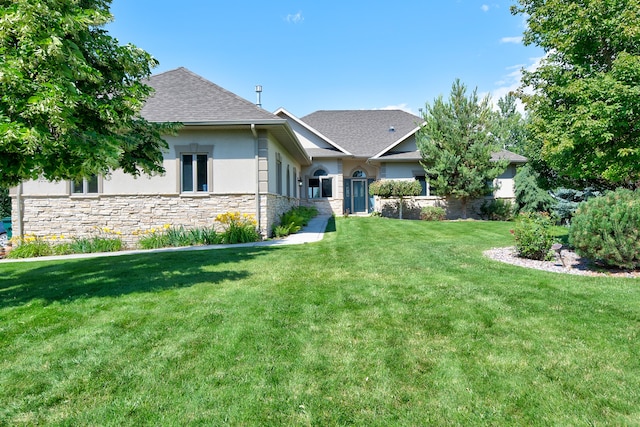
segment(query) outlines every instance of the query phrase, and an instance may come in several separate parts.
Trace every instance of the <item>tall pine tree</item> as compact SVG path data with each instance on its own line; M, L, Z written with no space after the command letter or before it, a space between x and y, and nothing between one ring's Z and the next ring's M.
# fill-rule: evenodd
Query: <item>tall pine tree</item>
M506 160L491 161L491 154L501 149L495 135L492 131L495 124L495 115L491 109L488 96L479 101L476 88L468 97L466 86L457 79L453 84L448 102L440 95L431 106L428 102L423 118L425 123L416 136L417 145L422 157L422 163L431 186L436 194L461 201L463 219L467 217L467 206L469 201L483 196L491 191L491 182L504 171L508 163Z

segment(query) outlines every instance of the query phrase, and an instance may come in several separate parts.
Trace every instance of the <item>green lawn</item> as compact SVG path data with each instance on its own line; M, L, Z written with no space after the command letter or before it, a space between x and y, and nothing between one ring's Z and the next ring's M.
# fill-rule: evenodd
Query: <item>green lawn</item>
M572 276L524 269L483 258L482 250L512 244L508 223L470 222L436 223L353 217L339 218L320 243L297 246L148 254L105 258L0 265L0 425L358 425L640 425L640 281L632 279Z

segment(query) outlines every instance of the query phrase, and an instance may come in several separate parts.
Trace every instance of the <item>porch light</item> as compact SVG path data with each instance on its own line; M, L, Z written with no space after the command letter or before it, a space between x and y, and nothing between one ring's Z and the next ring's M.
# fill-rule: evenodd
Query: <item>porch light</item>
M302 179L299 177L297 180L299 187L302 187L303 183Z

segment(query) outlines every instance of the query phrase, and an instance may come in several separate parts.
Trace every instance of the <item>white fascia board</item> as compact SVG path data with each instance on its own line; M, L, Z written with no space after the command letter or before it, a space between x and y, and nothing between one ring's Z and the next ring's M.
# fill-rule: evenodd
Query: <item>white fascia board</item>
M421 127L416 127L411 131L397 140L393 143L381 151L370 158L371 159L376 159L383 155L393 148L397 146L401 143L403 142L412 135L414 135L420 128Z
M279 112L280 113L284 114L297 123L317 136L344 153L348 155L352 156L353 154L328 138L314 128L310 126L283 108L279 108L274 114L279 116Z

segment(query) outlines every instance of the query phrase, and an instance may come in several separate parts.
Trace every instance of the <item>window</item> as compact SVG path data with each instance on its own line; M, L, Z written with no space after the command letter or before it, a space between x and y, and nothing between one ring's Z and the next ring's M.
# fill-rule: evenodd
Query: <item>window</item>
M297 175L297 170L294 166L293 169L293 181L294 179L293 186L293 197L299 197L297 187L298 187L298 183L296 179ZM300 182L300 186L302 184L301 180Z
M291 197L290 175L290 170L289 165L287 165L286 176L286 193L287 197Z
M356 170L352 175L353 178L365 178L366 176L366 174L361 170Z
M280 153L276 153L276 192L281 195L283 194L282 187L282 164L281 157Z
M415 179L420 182L422 189L421 196L435 196L431 191L430 187L429 182L424 175L420 176L415 176Z
M321 198L332 197L332 178L328 177L327 171L320 169L313 173L314 178L309 178L308 185L308 198Z
M71 190L73 194L98 194L98 179L97 175L92 175L88 178L86 178L72 181L71 186Z
M208 183L207 154L197 153L183 154L181 156L182 181L181 192L208 192Z

